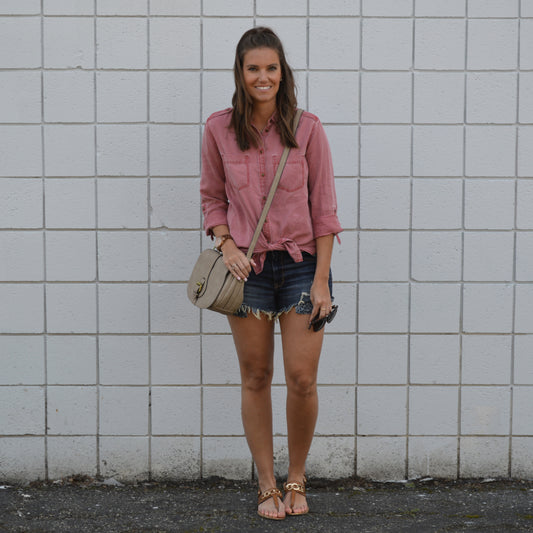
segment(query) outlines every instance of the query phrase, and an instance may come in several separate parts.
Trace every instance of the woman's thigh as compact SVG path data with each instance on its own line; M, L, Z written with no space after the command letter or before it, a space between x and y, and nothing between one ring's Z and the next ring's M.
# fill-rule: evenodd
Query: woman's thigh
M242 376L245 377L246 373L253 373L265 371L272 371L273 367L274 339L274 321L264 317L258 318L251 313L245 318L233 316L228 316L229 323L231 328L240 366Z
M322 347L324 332L324 328L318 332L308 329L309 315L297 313L295 308L284 314L279 317L282 340L283 352L286 379L289 386L292 381L304 381L308 384L314 384L317 374L320 355Z

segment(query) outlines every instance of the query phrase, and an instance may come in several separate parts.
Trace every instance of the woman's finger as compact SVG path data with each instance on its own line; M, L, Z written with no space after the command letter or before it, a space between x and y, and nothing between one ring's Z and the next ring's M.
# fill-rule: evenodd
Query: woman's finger
M328 314L327 306L325 304L321 304L320 307L320 318L323 318L327 316Z
M230 265L229 269L236 279L241 280L241 277L244 277L242 273L241 269L237 263L230 263Z
M312 321L320 318L319 313L320 313L320 309L318 306L314 305L313 304L313 308L311 314L309 318L309 326L311 326Z
M229 269L235 277L239 280L244 279L246 282L250 269L250 267L246 268L244 261L240 260L235 260L233 263L231 259L229 261Z
M312 294L311 299L312 304L313 302L313 317L318 316L318 318L323 318L328 315L331 310L331 298L324 294Z

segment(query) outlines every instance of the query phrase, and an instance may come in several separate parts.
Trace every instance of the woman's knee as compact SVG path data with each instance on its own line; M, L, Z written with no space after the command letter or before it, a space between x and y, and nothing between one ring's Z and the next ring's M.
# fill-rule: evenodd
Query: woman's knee
M260 391L270 387L273 375L273 368L269 367L252 365L246 365L241 368L241 379L243 388L245 388L251 391Z
M313 372L300 371L298 372L290 372L286 377L288 392L291 393L306 397L316 393L316 376Z

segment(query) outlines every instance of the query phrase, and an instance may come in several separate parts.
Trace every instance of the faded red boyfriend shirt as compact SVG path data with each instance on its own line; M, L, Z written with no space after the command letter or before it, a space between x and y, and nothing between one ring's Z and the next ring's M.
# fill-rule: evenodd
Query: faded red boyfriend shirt
M202 146L202 168L200 189L205 231L212 236L212 227L223 224L227 224L235 243L245 253L250 244L273 180L280 159L284 149L275 125L276 113L271 118L260 136L260 145L243 152L238 146L233 129L229 129L232 109L228 108L211 115L206 122ZM315 238L330 234L337 234L342 231L338 218L333 169L330 149L322 124L314 114L303 112L296 135L298 147L291 150L283 173L254 252L253 259L257 262L256 274L262 271L266 251L287 250L296 263L302 261L302 251L316 254Z

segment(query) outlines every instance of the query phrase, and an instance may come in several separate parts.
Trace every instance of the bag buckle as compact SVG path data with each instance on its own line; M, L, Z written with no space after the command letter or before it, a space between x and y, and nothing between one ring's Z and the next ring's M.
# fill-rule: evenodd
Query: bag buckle
M197 281L196 284L198 287L196 291L196 295L198 298L202 290L205 283L205 280L204 280L200 282Z

